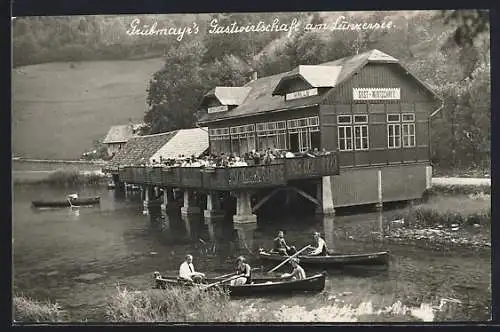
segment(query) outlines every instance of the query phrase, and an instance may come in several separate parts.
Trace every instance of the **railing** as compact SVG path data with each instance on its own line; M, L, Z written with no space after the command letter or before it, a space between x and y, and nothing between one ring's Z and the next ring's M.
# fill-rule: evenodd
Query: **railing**
M284 159L270 165L263 165L239 167L218 168L168 167L154 166L156 167L136 166L120 167L119 172L120 179L128 183L191 188L210 190L230 190L248 188L260 188L284 185L290 180L317 178L323 176L339 174L338 159L337 152L322 156Z

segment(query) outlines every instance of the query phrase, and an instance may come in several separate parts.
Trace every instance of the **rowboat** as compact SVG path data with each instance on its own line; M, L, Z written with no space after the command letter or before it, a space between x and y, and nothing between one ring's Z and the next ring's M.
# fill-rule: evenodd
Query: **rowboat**
M389 252L385 251L365 253L353 253L347 254L337 253L329 251L329 255L318 256L299 255L300 264L303 265L313 266L314 265L324 267L322 268L349 265L384 265L389 263ZM273 261L282 261L288 257L276 253L268 252L264 250L259 251L259 256L262 260Z
M227 284L219 285L233 297L260 295L273 294L286 294L298 292L320 292L325 288L326 272L320 273L301 280L295 280L279 278L252 278L252 283L243 285L234 286ZM160 288L164 289L168 286L176 286L193 287L200 284L187 283L175 277L164 277L160 278L156 278L156 284L155 288ZM209 284L222 280L206 278L205 283Z
M32 201L33 207L62 207L79 206L92 205L96 205L100 204L100 196L94 196L96 197L83 198L69 199L64 199L52 201L42 201L44 200L36 201Z

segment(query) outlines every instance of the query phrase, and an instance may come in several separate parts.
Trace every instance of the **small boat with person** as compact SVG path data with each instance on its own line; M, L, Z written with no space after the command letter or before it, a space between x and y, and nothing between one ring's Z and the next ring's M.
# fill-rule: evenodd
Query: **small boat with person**
M249 296L273 294L286 294L298 292L320 292L325 288L326 273L324 272L307 277L304 271L298 264L299 260L291 256L271 270L268 273L272 272L289 261L294 269L291 274L284 274L279 277L266 277L256 278L252 277L252 271L260 270L260 268L252 269L243 255L237 258L237 266L234 272L217 277L211 278L207 278L205 274L195 270L193 263L193 255L187 254L185 260L180 266L179 271L179 275L175 277L162 277L159 272L154 272L155 285L154 288L164 289L171 287L179 286L189 288L197 287L202 290L206 290L216 286L227 292L232 296Z
M100 205L100 196L81 198L76 194L68 195L66 199L54 200L40 200L32 201L32 206L37 208L46 207L54 208L59 207L74 207L96 205Z
M155 288L165 289L169 286L186 287L199 287L202 289L209 289L209 286L215 284L228 292L230 296L246 296L274 294L286 294L298 292L320 292L325 288L326 273L322 272L300 280L277 277L272 277L252 278L251 283L240 285L231 285L230 280L224 281L219 278L207 278L201 283L197 283L187 282L178 277L162 277L158 275L155 276Z
M270 252L260 248L259 255L260 259L267 261L272 261L277 262L285 260L291 255L296 256L300 260L303 265L311 266L315 265L323 268L332 267L336 267L348 265L385 265L389 263L389 255L388 251L384 251L363 253L342 253L334 252L328 249L326 243L321 237L319 232L314 232L313 237L316 247L308 246L297 252L294 247L287 245L282 231L280 231L277 238L274 240L275 246ZM311 249L308 253L305 251Z
M316 256L302 255L296 256L301 260L301 264L310 266L314 265L324 267L322 268L349 265L385 265L389 263L389 252L385 251L364 253L337 253L329 250L327 255ZM259 253L259 257L263 260L277 262L282 261L288 257L278 253L266 251L262 249Z

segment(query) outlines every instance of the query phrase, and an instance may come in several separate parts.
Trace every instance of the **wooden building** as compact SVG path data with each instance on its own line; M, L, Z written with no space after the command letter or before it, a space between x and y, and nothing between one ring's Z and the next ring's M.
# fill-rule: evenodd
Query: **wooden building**
M108 156L112 156L116 154L127 142L131 138L137 136L137 132L143 124L136 124L130 123L126 125L120 125L112 126L109 130L103 142L107 147L107 152Z
M241 87L215 87L206 94L201 102L201 106L207 109L207 114L199 121L199 125L208 126L211 152L241 154L253 150L261 150L271 147L297 152L317 149L337 152L339 173L309 180L318 182L318 193L316 198L321 202L320 212L333 213L335 207L340 207L374 203L381 207L384 202L416 199L421 197L425 189L429 188L432 171L430 160L430 120L442 107L442 102L429 87L413 75L395 58L378 50L372 50L364 53L317 65L301 65L288 72L253 80Z

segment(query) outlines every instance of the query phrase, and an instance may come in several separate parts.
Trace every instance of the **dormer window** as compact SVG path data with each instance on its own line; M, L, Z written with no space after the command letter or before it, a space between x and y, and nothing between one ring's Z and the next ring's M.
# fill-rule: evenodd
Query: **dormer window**
M208 92L203 98L200 106L207 109L207 113L211 114L215 113L226 112L237 106L241 104L247 96L251 89L252 88L246 87L216 87L216 88Z
M320 89L325 88L331 88L335 87L342 68L341 66L315 65L301 65L293 70L283 75L271 95L278 95L285 96L285 100L289 101L301 98L305 98L313 96L319 95Z

